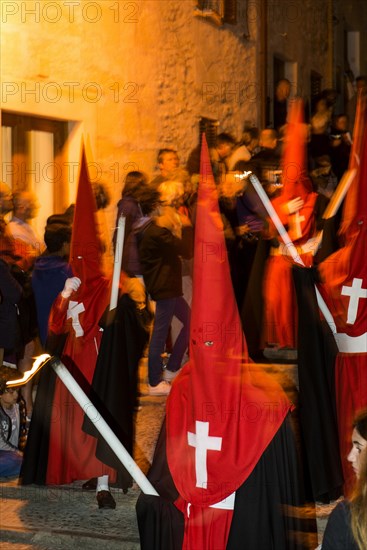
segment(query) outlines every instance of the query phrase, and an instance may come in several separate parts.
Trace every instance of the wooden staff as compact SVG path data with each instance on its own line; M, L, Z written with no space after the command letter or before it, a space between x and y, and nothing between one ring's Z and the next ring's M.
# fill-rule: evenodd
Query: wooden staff
M50 365L85 413L105 440L120 461L136 482L142 491L146 494L159 496L157 492L114 433L84 392L60 359L56 356L52 357L46 353L36 359L31 370L26 372L21 379L8 381L6 387L16 387L24 384L28 381L43 367L48 364Z
M114 268L113 272L111 292L110 303L110 311L117 307L119 292L119 286L121 270L121 266L124 243L125 229L126 219L124 216L120 216L118 220L117 230L117 234L115 250L114 263Z

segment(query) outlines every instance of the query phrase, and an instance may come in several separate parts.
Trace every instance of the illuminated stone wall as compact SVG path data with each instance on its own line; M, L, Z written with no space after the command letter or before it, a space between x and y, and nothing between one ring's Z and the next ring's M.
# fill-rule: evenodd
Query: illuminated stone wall
M261 107L265 99L260 97L261 51L260 29L264 16L260 0L238 0L238 25L216 25L212 20L194 15L195 0L72 0L12 1L2 0L1 5L1 108L7 111L68 120L70 133L65 152L66 161L78 161L81 136L85 137L89 159L95 161L91 177L106 182L112 191L114 205L119 197L124 177L130 169L140 169L153 176L157 149L163 146L176 146L183 164L198 141L199 118L203 116L219 120L219 131L230 131L239 139L245 120L259 126ZM310 92L310 73L313 69L324 76L323 85L330 86L331 53L328 20L330 0L267 0L267 70L266 92L271 100L273 91L273 55L278 56L288 63L295 92L308 96ZM76 179L69 179L66 199L70 203L75 197Z
M221 130L231 131L239 138L245 119L257 125L259 98L256 63L258 21L254 21L247 31L246 14L240 4L238 25L216 26L213 22L194 16L194 0L95 1L45 1L39 2L2 2L1 68L3 85L2 109L71 121L68 158L77 158L81 133L85 136L92 157L98 166L94 177L105 180L114 190L114 201L119 195L123 178L127 171L135 167L152 174L155 169L156 150L170 144L177 148L183 163L198 140L198 122L201 115L219 120ZM73 199L75 183L71 181L69 199Z

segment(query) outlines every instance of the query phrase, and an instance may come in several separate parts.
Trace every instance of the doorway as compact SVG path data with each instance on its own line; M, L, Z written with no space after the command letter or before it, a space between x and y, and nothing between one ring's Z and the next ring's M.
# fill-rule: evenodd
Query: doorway
M38 215L31 223L38 235L43 235L46 219L55 212L62 212L68 204L67 164L64 160L65 144L68 137L68 122L64 121L42 118L2 111L2 178L11 188L13 192L25 190L31 191L38 197L39 207Z

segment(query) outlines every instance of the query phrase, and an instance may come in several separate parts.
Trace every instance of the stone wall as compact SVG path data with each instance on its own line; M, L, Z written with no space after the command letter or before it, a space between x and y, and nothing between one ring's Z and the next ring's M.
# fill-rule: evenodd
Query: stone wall
M337 17L335 23L338 28L341 28L347 32L359 32L360 43L359 46L359 60L360 62L358 74L353 75L356 77L363 75L367 75L367 35L366 31L367 27L367 12L365 0L350 0L346 2L341 0L335 0L337 9L336 13Z
M323 77L322 88L333 87L330 78L330 67L332 56L332 43L329 39L328 19L330 11L330 0L268 0L268 96L273 98L273 56L286 61L286 75L292 83L292 95L298 94L308 100L310 95L310 77L311 71L315 71Z
M96 1L44 2L2 2L2 80L6 85L1 107L5 110L71 121L67 158L77 158L80 138L84 134L92 158L99 166L97 177L107 182L113 190L114 200L119 195L123 178L127 171L138 168L152 174L155 169L156 150L163 146L171 145L177 148L183 163L198 140L198 124L200 115L218 119L220 130L232 131L239 138L244 121L258 122L258 102L256 55L258 28L257 20L247 29L244 1L239 1L239 22L237 26L227 25L218 26L208 20L194 15L195 0ZM75 185L71 182L68 199L73 200Z
M331 86L330 74L332 47L330 40L330 0L268 0L266 14L261 12L262 0L238 0L238 25L217 25L210 19L195 15L196 0L73 0L12 2L4 0L1 4L1 57L2 87L1 108L8 111L69 121L69 137L65 149L65 160L74 162L79 159L80 140L84 135L88 151L88 158L96 163L92 177L106 182L112 191L113 204L117 202L125 175L130 169L140 169L152 176L156 168L156 151L163 146L177 147L183 164L199 139L199 119L204 116L219 121L219 131L230 131L239 139L245 121L260 126L261 108L265 99L261 97L262 47L260 30L265 16L267 23L267 71L266 93L270 99L273 95L273 55L286 61L294 92L308 97L310 93L310 74L313 69L323 76L323 87ZM76 179L68 181L66 199L70 203L75 197ZM115 214L111 206L110 218Z

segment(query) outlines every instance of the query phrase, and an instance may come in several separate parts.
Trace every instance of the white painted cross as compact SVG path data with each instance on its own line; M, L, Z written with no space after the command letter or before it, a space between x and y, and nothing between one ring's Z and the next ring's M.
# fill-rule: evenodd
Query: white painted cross
M293 237L294 239L298 239L302 237L302 233L301 222L306 220L305 219L305 218L302 214L301 216L298 210L297 212L295 212L294 216L291 216L291 220L293 221L294 236Z
M196 487L207 488L207 451L210 450L221 451L222 437L217 437L209 436L209 422L196 421L196 434L188 431L188 444L196 449L195 454Z
M76 337L80 337L84 335L84 331L80 323L79 318L79 314L85 311L84 304L69 300L69 306L67 312L67 319L72 318L72 326L75 332Z
M347 324L354 324L356 320L358 311L359 299L362 298L367 298L367 289L362 287L362 279L358 278L354 278L351 286L344 285L342 288L341 294L350 297L347 316Z

